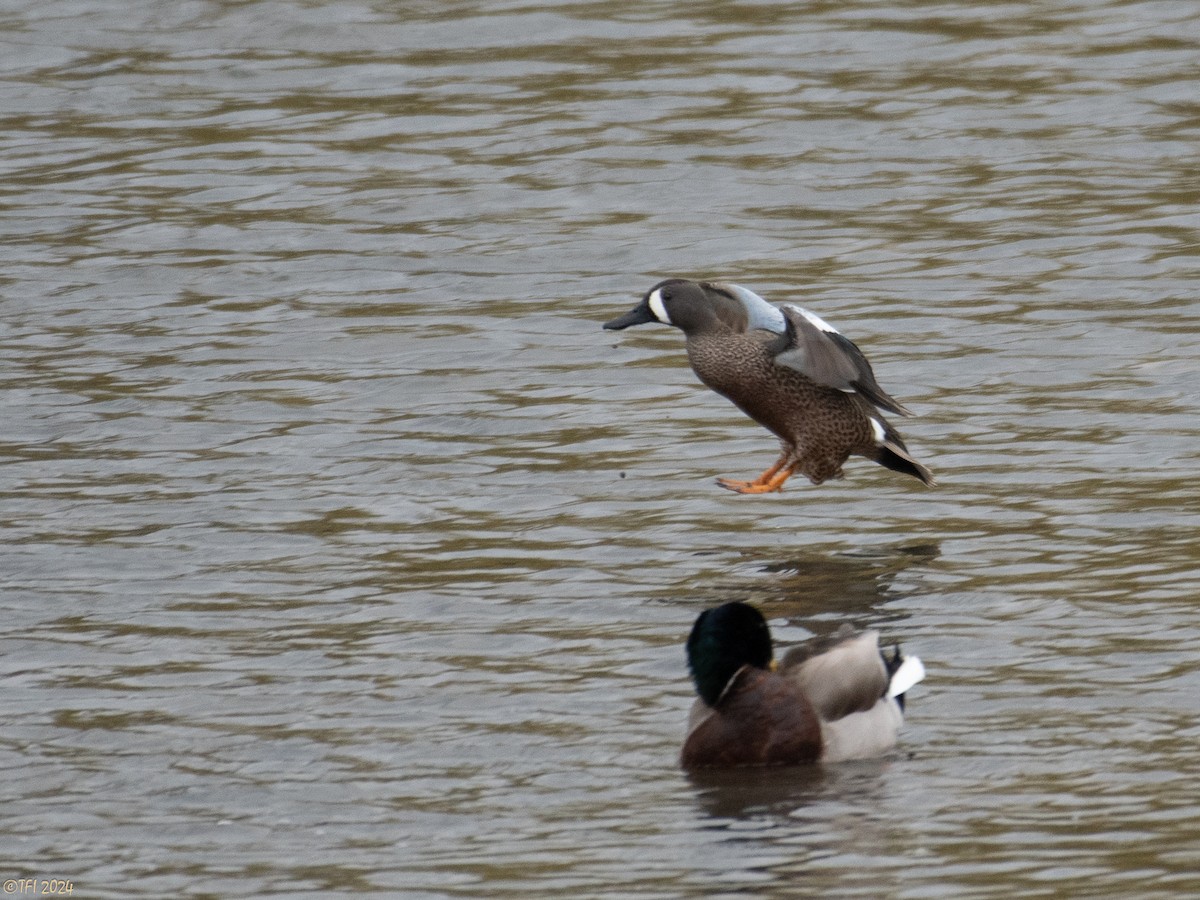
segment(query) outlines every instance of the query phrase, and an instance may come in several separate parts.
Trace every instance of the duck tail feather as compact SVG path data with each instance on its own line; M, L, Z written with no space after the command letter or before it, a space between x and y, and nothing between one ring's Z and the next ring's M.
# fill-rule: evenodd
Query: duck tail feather
M937 482L927 468L913 459L901 442L889 440L878 448L878 454L874 460L889 469L915 477L923 482L927 486L935 486Z
M892 674L887 693L888 697L900 699L912 687L923 680L926 674L924 666L919 657L911 656L905 658Z

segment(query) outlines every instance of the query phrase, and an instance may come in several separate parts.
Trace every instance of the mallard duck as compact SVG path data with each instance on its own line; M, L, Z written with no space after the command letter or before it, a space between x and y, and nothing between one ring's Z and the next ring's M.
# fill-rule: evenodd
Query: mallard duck
M910 455L902 438L877 410L908 416L910 412L878 385L869 362L857 346L818 316L795 305L774 306L750 290L735 284L668 279L655 285L631 311L603 325L615 331L635 325L656 322L676 326L685 333L688 358L695 373L706 386L732 401L737 407L779 437L782 453L777 461L753 481L720 478L717 483L734 492L752 494L779 491L790 476L799 471L814 484L843 476L842 467L850 455L859 455L933 486L932 473Z
M769 626L757 609L745 603L733 602L700 613L686 642L688 665L699 697L693 706L680 763L687 768L828 763L883 755L894 746L903 719L904 693L924 677L924 667L917 657L902 658L897 649L889 659L880 652L877 632L851 633L848 628L826 641L814 641L790 650L776 670Z

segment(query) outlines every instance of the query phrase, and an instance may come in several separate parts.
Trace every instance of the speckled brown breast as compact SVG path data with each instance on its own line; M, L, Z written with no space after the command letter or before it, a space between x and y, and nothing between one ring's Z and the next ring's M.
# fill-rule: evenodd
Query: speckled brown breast
M852 453L873 459L877 453L874 433L868 416L852 395L816 383L793 369L776 364L765 344L774 337L759 331L742 334L726 333L689 337L686 348L693 370L706 386L728 398L745 413L778 436L784 446L800 464L800 471L816 484L841 475L841 467Z

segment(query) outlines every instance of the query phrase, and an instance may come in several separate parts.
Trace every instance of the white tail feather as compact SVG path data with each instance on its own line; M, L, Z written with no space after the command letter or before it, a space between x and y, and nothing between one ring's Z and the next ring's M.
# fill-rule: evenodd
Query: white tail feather
M926 672L923 664L918 657L912 656L906 658L892 675L887 694L890 699L905 693L912 687L924 679Z

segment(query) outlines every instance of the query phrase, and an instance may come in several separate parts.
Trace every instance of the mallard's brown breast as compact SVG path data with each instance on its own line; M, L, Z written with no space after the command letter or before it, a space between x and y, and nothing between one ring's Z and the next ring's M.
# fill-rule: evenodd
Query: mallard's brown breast
M692 730L685 742L681 756L682 765L686 768L721 766L780 765L810 763L820 758L822 749L821 727L816 714L808 700L793 683L771 672L746 667L714 710Z

